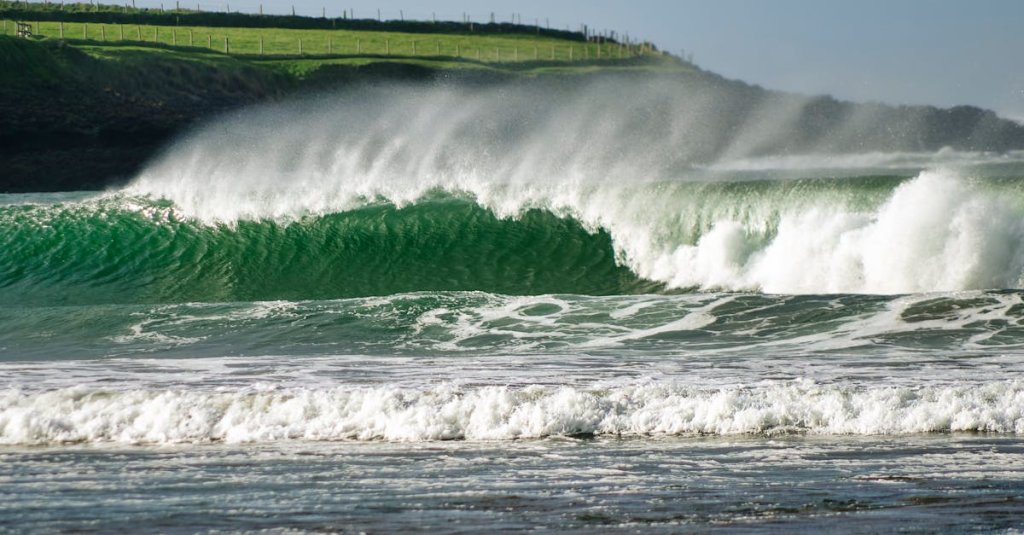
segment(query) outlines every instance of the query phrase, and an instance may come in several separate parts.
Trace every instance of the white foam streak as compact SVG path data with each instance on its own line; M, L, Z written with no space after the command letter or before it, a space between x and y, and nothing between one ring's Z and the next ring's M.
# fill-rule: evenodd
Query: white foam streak
M992 193L977 190L948 172L926 172L897 188L887 202L873 212L855 212L842 207L812 206L782 213L774 235L762 247L746 226L727 220L718 222L693 245L680 245L669 253L639 250L628 256L639 274L678 287L695 287L734 290L758 290L771 293L875 293L886 294L951 291L992 288L1019 288L1024 270L1024 218L1015 208Z
M449 384L426 390L405 390L392 387L276 390L261 386L242 391L154 390L107 391L72 388L33 394L10 390L0 394L0 444L22 445L76 442L138 444L225 442L269 442L283 440L355 440L422 441L455 439L498 440L581 434L646 435L780 433L804 432L818 434L893 434L962 431L1024 433L1024 383L1003 382L964 386L850 388L799 382L710 390L654 384L642 384L590 390L533 386L523 388L491 387L464 390Z

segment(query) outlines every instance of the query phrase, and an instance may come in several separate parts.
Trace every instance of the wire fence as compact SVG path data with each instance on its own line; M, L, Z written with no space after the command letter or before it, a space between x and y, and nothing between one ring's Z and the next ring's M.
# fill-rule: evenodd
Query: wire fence
M343 30L308 30L296 29L145 25L141 24L110 24L52 21L22 22L29 26L33 38L62 39L86 44L135 45L202 48L214 52L231 55L297 57L389 56L423 58L453 58L485 62L570 61L596 61L621 60L656 53L646 44L635 45L601 40L577 42L519 36L477 35L422 35L386 32ZM17 32L16 21L4 19L2 33L13 36Z

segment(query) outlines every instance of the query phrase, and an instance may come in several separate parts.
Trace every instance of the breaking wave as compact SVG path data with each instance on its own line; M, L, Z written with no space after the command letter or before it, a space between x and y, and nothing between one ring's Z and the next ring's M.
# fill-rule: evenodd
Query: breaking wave
M53 444L70 442L144 444L223 442L233 443L290 440L356 440L360 441L501 440L554 436L601 435L639 436L703 434L788 434L793 433L863 435L964 431L1024 433L1024 385L1017 382L998 382L979 385L855 388L798 381L747 388L704 389L660 384L646 384L590 389L539 386L462 388L449 384L422 390L380 387L318 389L278 389L257 387L244 391L148 390L108 391L79 387L41 393L26 393L11 389L0 394L0 443L11 445Z

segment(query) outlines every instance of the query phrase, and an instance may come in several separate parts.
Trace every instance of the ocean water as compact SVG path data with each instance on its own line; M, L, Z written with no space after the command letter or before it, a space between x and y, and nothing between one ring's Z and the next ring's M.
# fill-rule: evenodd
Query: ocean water
M607 133L604 145L560 135L579 128L564 117L529 123L481 120L484 103L439 93L425 106L372 109L364 128L332 128L339 116L358 123L362 106L342 106L303 134L277 135L297 121L294 108L264 110L224 119L182 140L125 188L101 193L0 195L0 531L452 531L526 530L863 532L1011 532L1024 524L1024 162L1020 156L961 152L764 157L737 148L710 165L675 160L667 147L647 147L655 162L614 152L620 137Z

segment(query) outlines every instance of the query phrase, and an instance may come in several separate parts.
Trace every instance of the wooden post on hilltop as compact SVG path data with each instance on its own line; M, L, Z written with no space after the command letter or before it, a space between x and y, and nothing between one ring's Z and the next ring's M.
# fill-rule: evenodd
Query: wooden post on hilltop
M263 3L259 4L259 15L262 16L263 16Z

